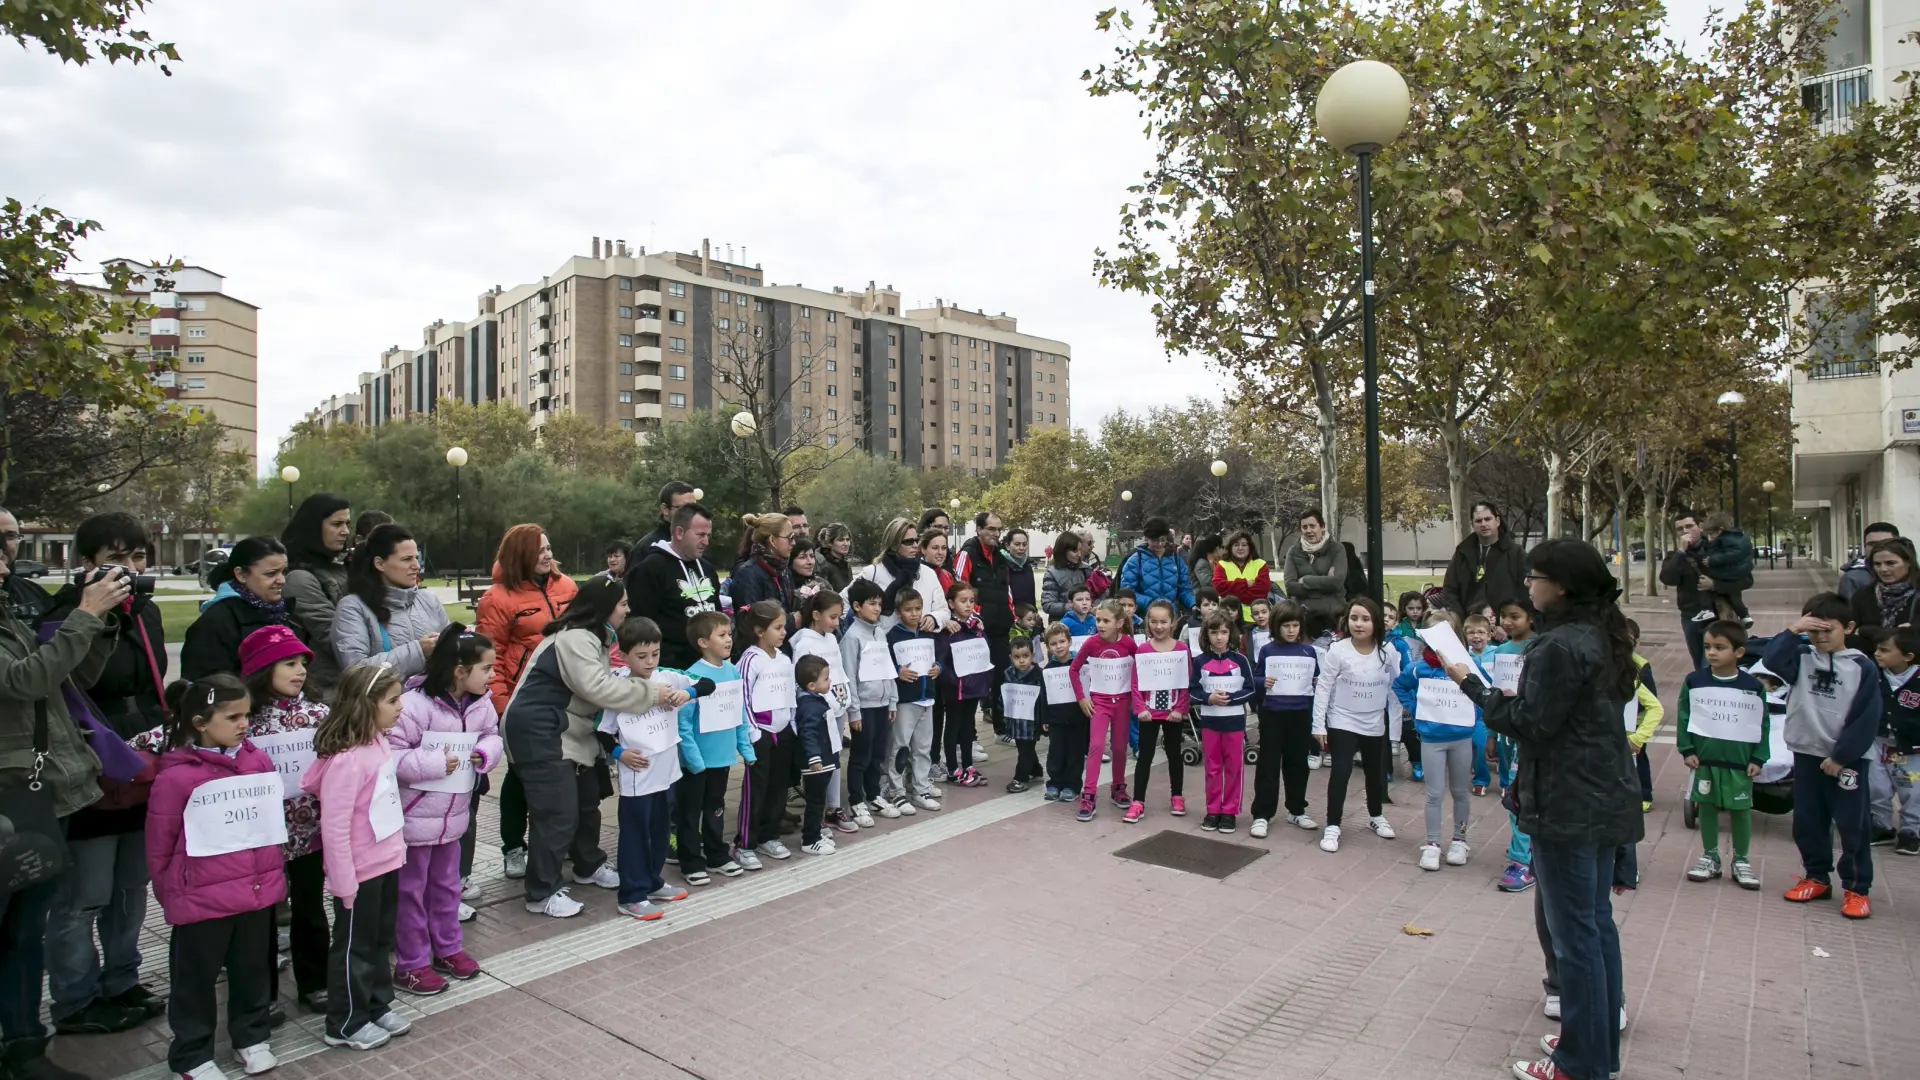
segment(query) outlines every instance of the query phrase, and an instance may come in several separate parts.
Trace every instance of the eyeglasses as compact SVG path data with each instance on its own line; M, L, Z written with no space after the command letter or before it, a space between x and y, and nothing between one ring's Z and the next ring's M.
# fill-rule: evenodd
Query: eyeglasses
M917 536L911 537L903 537L899 542L899 546L916 546L920 543Z
M1545 575L1529 572L1524 579L1525 582L1530 584L1534 582L1550 582L1553 580Z
M16 543L22 539L23 533L16 531L11 531L7 532L0 532L0 543L11 544Z

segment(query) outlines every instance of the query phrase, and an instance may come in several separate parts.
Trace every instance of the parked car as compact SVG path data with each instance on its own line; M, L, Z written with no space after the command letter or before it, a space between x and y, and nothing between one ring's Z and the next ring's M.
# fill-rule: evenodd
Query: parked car
M47 565L36 561L22 559L13 564L12 573L31 579L42 578L52 571Z

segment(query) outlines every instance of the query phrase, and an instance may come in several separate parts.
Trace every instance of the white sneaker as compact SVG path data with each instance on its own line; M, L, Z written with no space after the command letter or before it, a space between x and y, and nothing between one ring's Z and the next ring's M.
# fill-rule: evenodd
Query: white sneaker
M791 857L791 851L778 839L769 840L758 846L756 850L760 855L777 860L783 860Z
M861 828L875 828L875 821L866 804L862 803L854 808L852 812L852 821Z
M987 752L985 747L980 742L976 741L972 745L972 755L973 763L977 765L985 761L987 757Z
M714 871L725 877L737 877L745 872L745 867L737 860L731 859L714 868Z
M1557 1020L1561 1019L1561 1000L1558 994L1548 994L1543 1009L1544 1015L1550 1019Z
M519 848L504 854L504 876L510 879L523 879L527 872L528 852L526 848Z
M1307 759L1307 763L1310 770L1319 770L1322 766L1322 756L1318 754L1310 754Z
M1309 815L1301 814L1299 815L1291 815L1287 818L1288 822L1303 830L1311 831L1319 827Z
M1319 845L1322 850L1330 853L1338 851L1340 846L1341 827L1337 825L1330 825L1325 828Z
M890 819L897 819L905 814L910 814L914 812L913 806L902 798L899 803L886 800L882 800L877 803L877 813L881 818Z
M1428 871L1438 871L1441 865L1442 855L1441 850L1437 844L1424 844L1421 848L1418 863L1421 870Z
M226 1075L214 1061L208 1061L188 1072L180 1074L185 1080L228 1080Z
M1103 750L1101 757L1102 764L1111 763L1111 752Z
M810 855L829 855L834 853L836 849L832 841L823 836L820 840L810 844L803 844L799 850Z
M263 1042L249 1047L239 1048L236 1052L246 1075L257 1075L270 1071L278 1066L277 1058L272 1052L268 1043Z
M1448 865L1457 866L1465 865L1468 861L1469 855L1469 847L1462 839L1454 839L1447 848L1445 860Z
M1249 835L1256 839L1263 839L1268 836L1269 824L1268 818L1257 818L1252 822Z
M1628 1018L1627 1012L1623 1004L1619 1014L1619 1030L1623 1031L1627 1028Z
M571 898L567 889L562 888L541 902L527 901L524 906L529 913L546 915L555 918L568 918L578 915L584 908L584 904Z
M458 906L458 921L462 923L470 922L477 917L477 911L474 907L462 901Z
M763 868L763 864L757 854L751 849L743 847L737 850L733 861L737 862L738 866L748 871L758 871ZM726 872L723 866L722 873Z
M358 1029L344 1036L323 1035L324 1044L333 1047L341 1047L357 1050L372 1050L385 1045L390 1041L392 1036L377 1024L369 1022L363 1025Z
M390 1008L389 1011L376 1018L374 1023L391 1035L396 1037L408 1034L411 1030L411 1022L396 1010Z
M462 877L461 900L468 902L478 901L482 896L482 891L479 886L472 884L470 877Z
M909 806L935 813L942 808L938 799L931 795L915 793L911 798Z
M618 872L609 863L603 862L591 875L583 876L576 871L572 876L572 880L575 884L596 886L606 889L617 889L620 884Z
M1373 817L1369 819L1369 829L1382 839L1393 839L1397 836L1389 822L1383 817Z

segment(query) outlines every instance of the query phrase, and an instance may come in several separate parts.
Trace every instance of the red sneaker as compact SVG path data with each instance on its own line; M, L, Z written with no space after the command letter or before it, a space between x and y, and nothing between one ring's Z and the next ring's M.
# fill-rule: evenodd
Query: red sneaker
M411 970L395 970L393 984L396 989L420 996L433 996L446 991L449 987L447 980L434 972L430 966Z
M1183 796L1172 796L1171 799L1170 815L1178 817L1186 815L1186 805Z
M1552 1058L1535 1061L1521 1061L1512 1063L1512 1071L1517 1080L1562 1080Z
M1871 914L1871 908L1869 899L1867 895L1844 890L1843 904L1840 912L1846 918L1859 920L1869 918Z
M1785 892L1784 897L1788 902L1802 903L1829 898L1833 892L1830 884L1807 878L1801 878Z
M457 980L465 981L476 977L481 971L480 965L463 951L448 956L435 958L433 965L435 970Z

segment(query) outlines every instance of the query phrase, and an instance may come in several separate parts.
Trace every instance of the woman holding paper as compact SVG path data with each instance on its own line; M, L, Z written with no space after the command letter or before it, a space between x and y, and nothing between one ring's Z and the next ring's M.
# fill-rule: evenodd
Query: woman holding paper
M1425 811L1426 840L1419 855L1419 867L1427 871L1438 871L1442 863L1441 830L1444 802L1449 789L1453 799L1453 834L1444 856L1445 864L1457 866L1467 863L1470 851L1465 839L1470 817L1474 735L1480 724L1480 711L1447 676L1437 652L1415 639L1408 644L1422 650L1394 682L1395 695L1419 732L1427 796ZM1459 620L1451 611L1437 610L1427 617L1428 627L1443 624L1458 632Z
M1343 810L1356 750L1361 754L1370 830L1383 839L1394 839L1395 832L1382 813L1386 792L1386 747L1399 737L1403 710L1390 689L1400 670L1398 652L1379 637L1384 621L1382 610L1371 598L1354 599L1345 611L1345 634L1328 649L1316 680L1312 733L1325 743L1329 757L1328 822L1319 845L1324 852L1339 851Z

